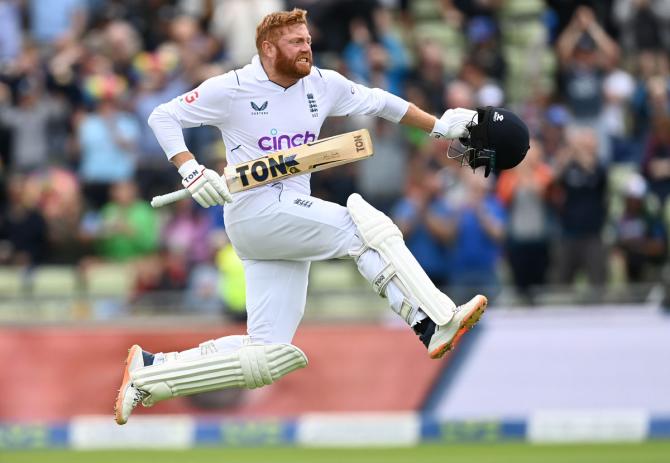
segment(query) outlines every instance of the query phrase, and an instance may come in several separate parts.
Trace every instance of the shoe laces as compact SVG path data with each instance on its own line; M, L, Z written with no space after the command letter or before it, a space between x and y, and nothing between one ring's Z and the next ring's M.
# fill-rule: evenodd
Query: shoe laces
M132 386L135 390L135 391L132 404L132 408L134 408L145 398L149 395L149 393L145 391L139 389L132 385Z

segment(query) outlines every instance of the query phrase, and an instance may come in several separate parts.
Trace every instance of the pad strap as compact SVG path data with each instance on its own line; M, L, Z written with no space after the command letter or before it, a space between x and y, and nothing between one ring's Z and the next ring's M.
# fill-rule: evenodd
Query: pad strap
M372 282L372 285L375 291L382 297L386 297L385 289L388 284L391 280L396 274L395 268L392 263L388 263L377 275Z

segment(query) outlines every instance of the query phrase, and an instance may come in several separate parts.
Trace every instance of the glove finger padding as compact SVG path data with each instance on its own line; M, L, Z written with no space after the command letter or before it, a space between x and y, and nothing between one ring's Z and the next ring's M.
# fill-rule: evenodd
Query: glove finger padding
M223 203L223 199L210 183L206 183L201 190L203 196L209 206L214 206Z
M208 208L211 204L211 198L209 198L206 192L204 187L202 188L201 188L196 192L192 194L193 199L202 207L204 208Z
M205 178L207 179L209 183L214 189L221 200L218 204L223 204L223 202L232 202L233 199L225 182L226 181L213 170L206 170L204 173Z

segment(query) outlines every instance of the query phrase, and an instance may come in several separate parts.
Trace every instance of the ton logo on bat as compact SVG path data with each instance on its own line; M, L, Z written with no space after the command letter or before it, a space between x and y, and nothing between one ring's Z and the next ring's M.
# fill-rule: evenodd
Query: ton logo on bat
M281 153L276 159L272 158L262 158L257 160L250 165L247 164L236 167L236 171L240 176L243 186L249 185L249 179L246 173L249 173L256 181L261 182L267 180L269 176L273 178L277 177L281 174L286 175L290 172L295 173L300 172L297 167L299 163L295 160L296 154L290 155L285 158Z

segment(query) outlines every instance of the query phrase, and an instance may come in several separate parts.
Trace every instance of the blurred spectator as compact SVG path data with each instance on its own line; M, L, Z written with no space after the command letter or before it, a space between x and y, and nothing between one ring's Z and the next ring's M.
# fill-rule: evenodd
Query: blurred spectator
M39 191L26 182L26 177L17 174L10 177L7 183L7 201L0 210L0 263L20 266L26 268L30 268L43 262L48 250L47 227L44 217L38 209Z
M616 43L599 24L591 8L584 6L579 6L575 12L569 24L559 37L557 41L557 51L561 66L563 86L567 103L577 123L590 125L596 127L603 103L602 85L606 71L610 69L617 61L619 57L619 49Z
M368 86L382 88L402 97L404 92L403 85L408 69L408 60L402 43L392 32L392 20L387 10L378 10L375 16L379 37L377 42L372 40L372 33L362 19L354 19L351 24L351 34L352 40L347 45L342 54L352 79Z
M523 162L515 169L504 171L500 176L497 188L498 197L506 208L508 214L506 251L515 286L519 292L531 304L538 287L547 283L547 275L550 264L551 219L549 214L548 193L553 177L551 169L544 161L543 146L539 140L531 139L530 148Z
M0 123L10 129L12 137L12 147L9 158L10 162L10 170L25 173L48 166L50 159L50 149L52 140L50 126L56 119L64 118L66 108L58 102L48 97L44 92L40 84L29 80L23 80L18 87L18 103L16 107L10 105L10 95L8 87L0 83Z
M629 73L621 69L616 69L606 76L603 83L604 104L600 119L602 128L609 142L611 153L607 157L613 162L639 162L639 149L632 141L630 137L630 128L628 122L630 104L635 88L635 80Z
M632 134L636 143L644 143L644 139L648 136L652 125L651 120L658 115L670 114L669 92L670 94L670 70L667 58L661 58L659 54L642 51L632 56L631 60L634 66L636 81L636 86L631 103L631 118Z
M100 212L89 211L83 219L81 227L81 231L84 241L93 241L97 256L105 260L116 261L125 261L152 253L157 250L159 239L159 226L156 212L145 202L138 199L137 194L137 186L131 181L122 181L111 185L110 202L105 205Z
M126 81L117 75L97 76L90 77L87 83L88 92L97 99L94 110L81 116L77 126L77 137L81 151L79 168L86 200L90 202L92 207L98 208L107 202L109 188L113 183L130 180L134 175L136 163L136 147L139 136L139 124L133 116L119 108L117 101L125 89Z
M566 145L566 138L565 129L570 120L568 112L564 106L555 104L548 107L544 113L542 120L540 132L540 137L545 153L545 158L548 163L553 165L558 153Z
M598 141L595 131L590 128L573 126L568 129L568 146L559 153L555 169L556 188L552 194L560 221L562 234L558 248L558 278L561 283L572 283L579 272L584 271L590 283L596 286L604 285L607 274L607 252L601 236L607 213L606 199L607 179L605 168L598 161Z
M204 33L199 22L194 17L182 15L174 18L170 24L170 37L179 50L182 62L196 63L199 65L213 61L219 55L220 49L220 42ZM201 78L197 83L205 78Z
M33 173L27 179L27 183L40 194L39 208L46 221L48 230L48 263L69 264L75 264L82 256L81 244L78 239L78 233L82 210L82 198L78 179L74 173L61 167L52 167Z
M468 169L462 169L461 173L464 189L464 201L451 205L449 218L455 225L455 236L451 244L449 263L449 294L455 301L482 291L493 298L498 291L499 285L497 269L502 252L507 218L503 206L493 193L491 178L484 178L480 171L474 174Z
M506 65L503 55L496 23L491 17L483 16L478 16L473 18L467 23L466 30L466 37L468 40L468 49L467 53L472 63L476 63L485 75L499 83L504 81L505 77Z
M179 62L178 50L173 45L166 45L161 47L153 53L143 52L136 57L134 63L135 72L138 77L137 95L134 99L134 111L139 121L140 133L138 142L139 152L136 177L139 185L142 197L147 199L167 191L174 186L179 177L172 165L166 161L166 156L149 126L146 122L151 112L160 104L184 93L190 89L189 84L181 75L175 75Z
M393 209L392 218L403 234L407 246L436 286L441 287L447 285L447 262L448 246L454 238L455 230L454 221L450 220L448 208L442 197L442 185L438 174L433 166L426 165L419 159L410 167L405 185L405 191L404 196Z
M197 265L190 270L183 300L184 308L190 312L204 314L221 316L224 311L224 304L222 295L219 286L223 280L219 270L213 262Z
M214 9L210 26L210 31L213 36L222 41L226 47L226 54L225 58L228 65L233 68L241 66L249 62L252 56L257 54L255 40L256 26L264 16L275 11L283 10L284 5L282 0L218 0L214 2ZM185 5L187 2L182 1Z
M178 202L174 206L173 211L161 229L161 244L171 254L179 257L185 264L189 268L201 263L209 261L213 253L208 236L211 229L211 218L205 209L199 207L193 199L189 198Z
M315 52L342 53L345 47L352 39L350 26L353 20L362 20L371 32L373 41L379 41L373 18L375 12L381 2L377 0L289 0L284 2L289 9L296 7L306 9L309 13L310 31L315 41Z
M424 107L429 112L439 116L446 109L444 100L445 96L445 82L448 78L445 67L442 54L437 42L426 40L418 44L417 57L417 62L409 78L409 85L415 88L424 95L426 99ZM408 90L407 99L418 104L415 100L414 102Z
M472 108L476 106L475 97L472 86L468 83L461 80L454 80L447 85L445 95L444 93L445 104L445 108L458 108L456 107Z
M19 0L7 0L0 3L0 70L3 69L15 60L19 56L22 46L21 13Z
M378 209L388 212L395 201L402 195L407 167L407 152L409 147L400 125L377 118L375 122L375 129L372 133L376 151L383 153L383 156L374 156L358 163L359 174L357 179L356 188L366 199Z
M504 93L501 87L485 73L484 69L474 60L466 60L463 64L460 75L463 81L469 85L475 94L475 105L480 107L491 106L502 106L504 101Z
M135 262L136 269L132 292L130 299L136 304L142 303L165 312L183 310L182 297L175 297L174 292L180 292L186 289L188 278L188 271L184 262L179 255L170 253L168 249L162 248L156 252L140 257Z
M142 44L139 35L129 22L120 20L113 20L106 24L98 39L98 45L100 53L110 60L114 72L132 83L133 79L132 68L134 58L142 49Z
M84 31L87 22L88 8L86 0L29 0L29 18L31 26L31 36L42 45L50 45L62 41L76 41Z
M670 3L664 0L613 0L613 17L619 26L620 36L620 41L627 51L634 53L646 53L650 52L656 54L663 59L667 60L667 55L662 51L670 48Z
M624 209L622 214L615 222L615 247L623 256L629 282L657 281L659 277L658 269L665 261L667 249L667 234L658 207L655 208L657 213L650 207L646 181L638 174L633 174L626 183L624 194Z
M653 120L653 132L649 138L643 154L642 167L642 171L649 184L650 191L656 195L663 205L670 195L670 116L661 116Z

